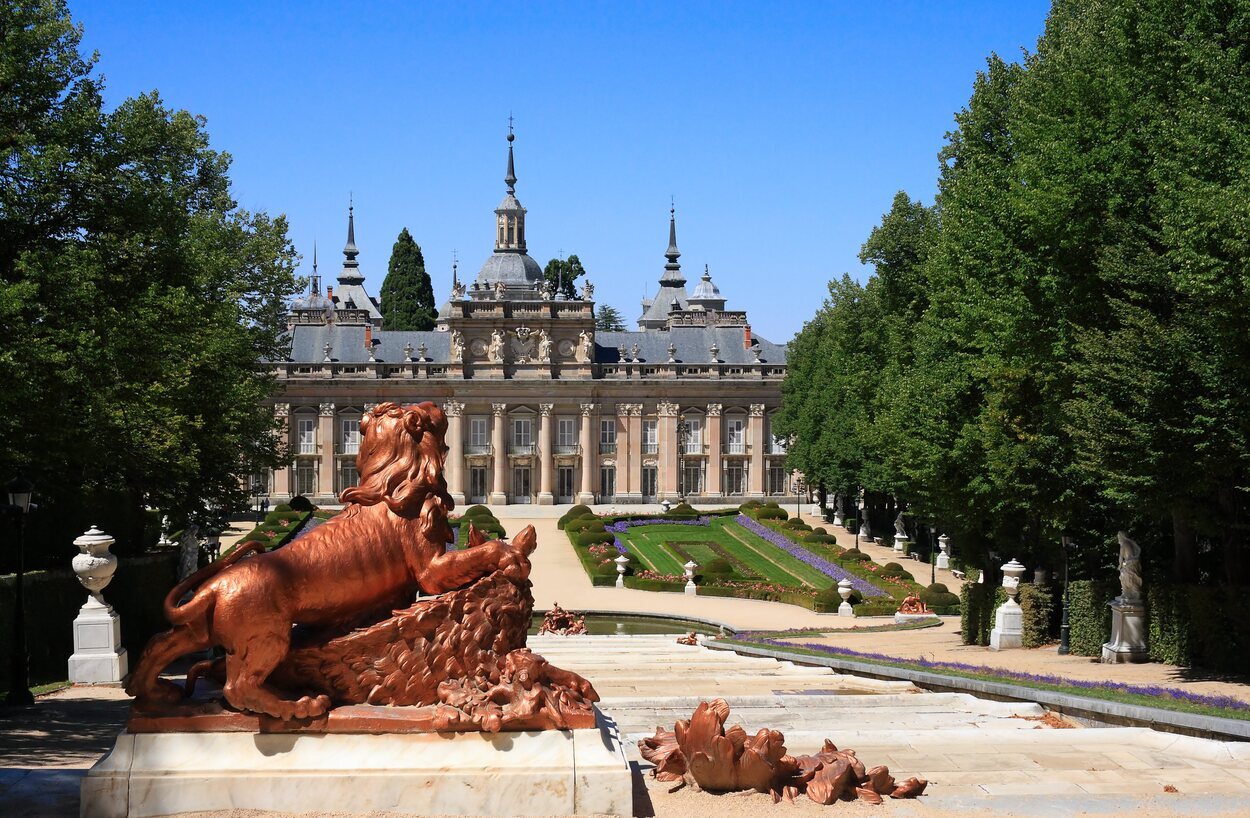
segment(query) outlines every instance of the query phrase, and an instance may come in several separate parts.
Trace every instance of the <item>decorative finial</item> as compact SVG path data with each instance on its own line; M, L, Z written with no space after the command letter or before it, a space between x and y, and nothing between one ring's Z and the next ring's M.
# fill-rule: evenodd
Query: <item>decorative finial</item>
M453 287L458 286L458 261L456 249L453 249Z
M507 137L508 145L508 151L507 172L504 180L507 186L507 191L510 195L515 193L515 186L517 179L515 173L514 165L513 148L512 144L515 138L513 131L513 119L510 113L509 120L509 132Z
M677 261L681 254L677 246L675 222L675 206L671 205L670 210L670 226L669 245L665 253L668 263L665 269L677 270L680 266Z
M314 238L314 248L313 261L312 266L314 275L316 275L318 267L317 254L317 244Z

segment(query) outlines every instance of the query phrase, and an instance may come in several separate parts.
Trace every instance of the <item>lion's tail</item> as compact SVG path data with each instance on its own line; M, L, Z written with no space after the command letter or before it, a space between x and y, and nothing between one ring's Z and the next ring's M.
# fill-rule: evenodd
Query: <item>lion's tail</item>
M184 612L178 602L186 592L201 585L248 554L265 548L263 542L249 541L241 544L224 557L196 571L174 586L164 599L164 614L171 625L183 624L193 618L194 612Z

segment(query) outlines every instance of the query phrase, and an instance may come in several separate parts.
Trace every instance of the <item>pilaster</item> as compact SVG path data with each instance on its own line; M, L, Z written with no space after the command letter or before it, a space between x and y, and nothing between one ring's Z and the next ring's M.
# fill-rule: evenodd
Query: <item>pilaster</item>
M764 431L764 404L751 404L749 408L748 431L750 446L750 464L748 481L749 485L749 495L753 497L764 497L764 454L765 450Z
M319 409L317 439L320 457L319 462L318 487L317 494L322 497L336 497L335 484L335 446L334 423L336 408L334 402L321 402Z
M464 481L465 471L464 460L463 403L453 400L449 400L442 406L448 419L448 451L445 470L450 495L456 505L462 506L466 503Z
M676 422L679 408L677 404L662 400L657 407L657 437L659 461L659 469L657 490L659 499L676 499L680 496L677 472L679 459L677 451Z
M594 502L594 472L598 464L598 446L593 434L593 423L595 415L596 403L581 403L580 407L582 416L581 421L580 439L581 455L581 489L577 497L577 503L588 504Z
M507 473L509 462L506 445L505 428L507 421L507 403L492 403L492 412L493 487L488 499L489 504L507 505Z
M540 505L554 505L553 482L553 473L554 469L552 449L552 422L551 415L554 405L550 403L541 403L539 407L539 418L538 451L540 467L539 490L536 501Z
M271 494L276 497L289 498L291 494L290 489L291 482L290 465L289 461L273 471ZM275 403L274 410L275 418L279 420L280 427L277 433L280 440L284 441L288 449L292 446L292 433L290 423L290 403Z
M706 481L706 493L711 496L718 496L722 494L722 454L721 450L722 428L722 403L709 403L707 407L707 413L706 420L709 451Z

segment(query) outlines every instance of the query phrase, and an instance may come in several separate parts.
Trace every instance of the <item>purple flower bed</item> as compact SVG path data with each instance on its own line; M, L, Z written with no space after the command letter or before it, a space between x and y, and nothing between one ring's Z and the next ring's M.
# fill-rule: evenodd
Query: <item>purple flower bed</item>
M624 533L631 527L654 525L679 525L710 526L710 517L700 516L694 519L686 520L662 519L656 518L637 520L622 520L606 525L605 530L618 534Z
M874 597L889 596L886 592L866 580L852 574L838 566L806 550L785 536L763 525L744 514L739 514L735 521L744 528L836 581L846 579L850 580L851 586L864 597Z
M895 663L901 663L939 670L951 670L1009 680L1021 681L1087 690L1097 690L1153 697L1161 697L1199 706L1245 712L1250 712L1250 703L1232 697L1198 694L1180 689L1149 685L1137 685L1115 682L1079 680L1044 674L1033 674L959 662L934 661L923 658L905 658L876 653L857 651L835 646L812 643L794 643L772 638L754 638L738 635L742 641L766 645L783 649L797 647L816 652Z

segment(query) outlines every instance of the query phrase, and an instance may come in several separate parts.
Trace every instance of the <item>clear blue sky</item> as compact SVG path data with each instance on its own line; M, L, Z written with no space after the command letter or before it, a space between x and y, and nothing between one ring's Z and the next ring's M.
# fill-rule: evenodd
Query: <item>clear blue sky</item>
M826 281L845 272L864 278L857 250L899 189L931 202L935 189L938 149L991 51L1012 59L1037 42L1049 4L1040 0L823 3L392 3L265 2L157 3L120 0L71 0L71 11L85 26L85 47L99 50L110 103L157 88L168 104L206 116L214 147L233 154L234 197L246 208L286 214L307 275L316 238L322 276L333 277L341 260L349 190L354 193L358 244L367 288L378 293L395 236L406 225L422 247L440 304L448 293L453 248L470 281L492 248L493 210L503 194L507 115L516 115L518 196L528 209L528 251L541 265L561 252L579 254L596 286L596 299L620 308L632 327L642 296L653 294L664 262L670 194L675 197L683 268L693 285L706 263L732 308L748 309L755 332L775 341L788 341L824 298Z

